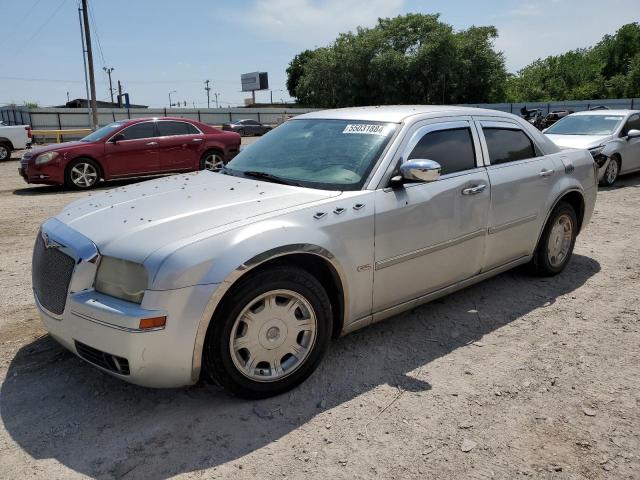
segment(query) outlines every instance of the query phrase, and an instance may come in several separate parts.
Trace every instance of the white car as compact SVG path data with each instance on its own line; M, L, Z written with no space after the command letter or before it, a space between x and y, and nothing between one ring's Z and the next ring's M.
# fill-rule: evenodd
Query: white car
M3 123L0 127L0 161L7 160L11 157L12 150L13 151L27 148L31 143L31 127L27 125L8 126Z
M640 110L596 110L575 113L565 117L544 131L545 135L561 148L575 148L588 149L592 155L599 168L598 179L603 186L612 186L619 175L640 171Z
M534 127L516 116L491 110L442 106L390 106L329 110L297 116L250 145L218 173L208 171L169 177L120 188L74 202L42 225L35 244L32 269L34 294L46 328L55 339L86 361L123 380L151 387L175 387L209 379L246 398L280 394L305 380L319 364L332 339L525 263L541 275L557 275L568 265L577 235L592 216L597 192L593 159L586 150L561 151Z

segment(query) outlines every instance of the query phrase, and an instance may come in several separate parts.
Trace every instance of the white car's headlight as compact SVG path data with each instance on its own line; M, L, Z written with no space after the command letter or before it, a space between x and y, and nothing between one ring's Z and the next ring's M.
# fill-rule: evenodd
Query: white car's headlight
M601 153L604 148L604 145L600 145L596 147L594 147L589 149L589 151L594 158Z
M36 157L35 164L38 165L45 164L56 158L58 156L58 152L54 151L50 151L52 152L47 152L39 155Z
M95 282L95 290L101 293L132 302L140 304L148 283L148 275L144 266L133 262L106 256L101 258Z

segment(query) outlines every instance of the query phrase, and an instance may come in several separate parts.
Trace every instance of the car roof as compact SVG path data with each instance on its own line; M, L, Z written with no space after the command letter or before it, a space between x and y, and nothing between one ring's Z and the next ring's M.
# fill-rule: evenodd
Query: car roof
M462 115L483 115L512 117L512 114L499 111L472 107L453 106L441 105L394 105L392 106L378 106L354 107L317 111L304 114L294 117L293 120L300 119L332 119L366 121L380 121L385 122L400 123L409 117L419 114L431 114L436 115L446 113Z
M132 124L147 121L172 120L170 121L184 121L192 123L200 123L200 122L188 118L176 117L172 117L166 116L168 117L148 117L140 118L126 119L118 120L118 122Z
M599 115L603 116L614 115L629 115L640 112L640 110L620 109L611 109L607 110L604 109L600 110L595 110L583 111L577 112L572 114L572 116L593 115Z

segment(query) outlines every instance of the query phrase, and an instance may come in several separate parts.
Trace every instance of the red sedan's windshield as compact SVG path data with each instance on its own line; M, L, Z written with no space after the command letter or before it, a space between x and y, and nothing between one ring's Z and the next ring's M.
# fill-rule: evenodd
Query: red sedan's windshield
M86 142L93 142L109 136L125 123L121 121L117 121L119 122L114 122L102 127L81 139L81 141Z

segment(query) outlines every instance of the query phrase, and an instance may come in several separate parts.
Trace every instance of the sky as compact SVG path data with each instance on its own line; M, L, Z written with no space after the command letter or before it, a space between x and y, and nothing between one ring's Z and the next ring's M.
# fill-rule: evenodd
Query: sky
M272 91L255 92L257 101L292 101L286 91L286 68L293 57L304 49L327 45L341 32L354 30L359 26L373 26L379 17L391 17L406 13L440 13L441 20L460 30L475 25L495 25L500 33L494 47L505 54L507 69L513 73L538 58L594 44L605 34L613 34L623 24L640 20L640 3L636 0L494 0L124 0L89 0L92 22L91 28L98 100L109 100L108 78L102 67L113 68L112 77L114 85L120 80L133 103L159 107L168 106L171 91L173 101L187 102L189 107L206 108L207 102L204 81L210 79L212 106L216 106L213 93L219 93L219 106L241 105L249 94L240 92L240 74L266 70ZM3 30L0 40L0 104L34 101L43 106L63 105L68 98L86 98L78 15L78 0L0 0Z

